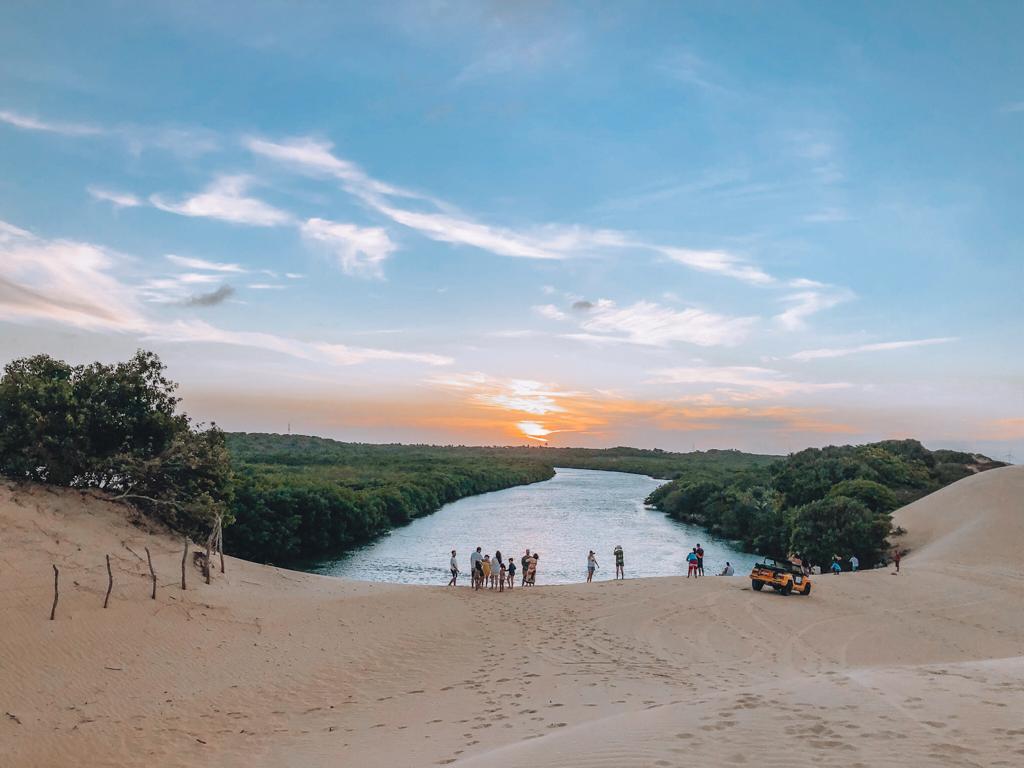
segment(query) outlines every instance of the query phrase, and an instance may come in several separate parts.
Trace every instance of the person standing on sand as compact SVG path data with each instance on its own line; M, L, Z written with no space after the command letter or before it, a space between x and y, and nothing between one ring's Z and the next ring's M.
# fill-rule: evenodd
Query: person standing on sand
M524 556L521 558L522 576L522 586L526 586L529 569L529 562L531 558L530 550L526 549Z
M598 567L595 553L592 549L588 554L587 563L587 583L591 583L595 571Z
M507 577L508 587L510 591L513 589L514 585L516 570L516 566L513 558L510 557L508 561L507 572Z
M459 572L456 555L456 550L452 549L451 554L450 566L451 576L448 586L455 586Z
M500 551L496 551L492 563L492 575L491 577L492 587L498 586L499 576L502 576L504 571L504 565L502 556Z
M854 572L858 571L859 567L859 560L856 555L852 555L849 560L851 567L851 571Z
M507 578L507 569L505 563L499 559L500 570L498 575L499 593L504 591ZM509 564L511 565L512 561L510 557Z
M471 554L470 561L471 576L472 584L474 589L479 589L480 585L479 581L482 577L482 560L481 547L478 546L475 551Z
M892 558L897 574L900 573L900 569L901 553L897 548L893 550Z
M616 573L616 579L624 579L624 553L621 545L617 545L613 551L614 559L615 557Z
M526 583L531 586L535 586L537 565L539 558L539 553L535 553L529 558L528 565L528 570Z
M692 575L696 578L698 577L696 547L685 557L688 565L687 579Z
M831 567L832 572L837 576L842 570L841 564L839 559L833 559Z
M694 553L697 555L697 567L699 576L703 576L705 575L703 563L704 557L704 551L700 543L698 543Z
M482 572L483 584L490 589L491 581L492 563L489 554L485 554L482 563Z

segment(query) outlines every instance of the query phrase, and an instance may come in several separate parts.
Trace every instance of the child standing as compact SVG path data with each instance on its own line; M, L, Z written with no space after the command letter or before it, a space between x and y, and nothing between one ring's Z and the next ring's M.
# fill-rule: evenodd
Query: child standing
M510 557L507 567L507 581L509 590L513 590L516 571L516 567L514 559Z

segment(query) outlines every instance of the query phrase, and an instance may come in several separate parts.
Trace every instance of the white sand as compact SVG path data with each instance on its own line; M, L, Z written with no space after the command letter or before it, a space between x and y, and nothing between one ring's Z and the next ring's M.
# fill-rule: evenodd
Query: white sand
M124 521L123 509L75 492L0 488L0 766L303 766L564 766L624 768L632 766L1023 766L1024 748L1024 468L1011 467L969 478L896 513L912 552L898 577L888 570L818 577L811 598L752 592L745 578L657 579L539 588L505 594L346 582L228 560L228 573L207 586L190 566L188 591L179 590L180 544L164 534L148 534ZM49 622L53 562L61 568L62 592L56 621ZM144 546L153 552L160 583L157 601L150 600ZM107 552L115 563L115 586L109 610L102 610Z

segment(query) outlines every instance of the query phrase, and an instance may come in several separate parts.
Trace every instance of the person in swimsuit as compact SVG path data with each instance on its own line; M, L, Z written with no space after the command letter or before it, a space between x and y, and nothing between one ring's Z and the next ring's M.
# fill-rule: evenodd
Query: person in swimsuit
M455 586L459 572L456 555L456 550L452 549L451 553L450 568L451 574L451 578L447 586Z
M525 586L527 582L529 567L529 562L531 558L530 550L528 548L521 560L522 572L521 576L522 580L521 586Z
M514 585L516 570L515 560L509 557L507 568L507 581L509 590L513 589Z
M535 586L536 574L537 566L539 558L539 553L534 553L530 558L528 564L528 571L527 584L531 586Z
M615 560L616 570L616 579L624 579L624 553L621 545L617 545L613 552Z
M688 565L687 579L692 575L696 578L698 577L696 548L695 548L685 557Z
M491 584L492 588L498 587L500 582L503 587L503 578L499 583L499 579L504 573L505 568L501 552L496 550L492 564Z
M588 555L587 562L587 583L591 583L595 571L598 567L595 552L591 550Z

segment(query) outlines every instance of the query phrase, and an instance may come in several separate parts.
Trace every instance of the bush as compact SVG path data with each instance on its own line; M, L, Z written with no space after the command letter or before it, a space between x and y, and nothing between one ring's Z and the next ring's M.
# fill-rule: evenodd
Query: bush
M789 513L789 523L791 530L789 546L791 552L799 552L804 557L817 564L829 562L835 553L844 558L855 554L867 563L876 562L887 548L887 538L891 529L891 516L886 512L874 512L859 500L841 496L832 496L796 508Z
M216 520L225 516L232 493L230 465L223 433L215 427L194 430L187 416L177 412L176 384L165 377L163 364L154 353L140 351L128 361L111 365L72 366L43 354L10 362L0 378L0 473L11 477L70 487L103 489L144 509L176 529L198 537L207 534Z

